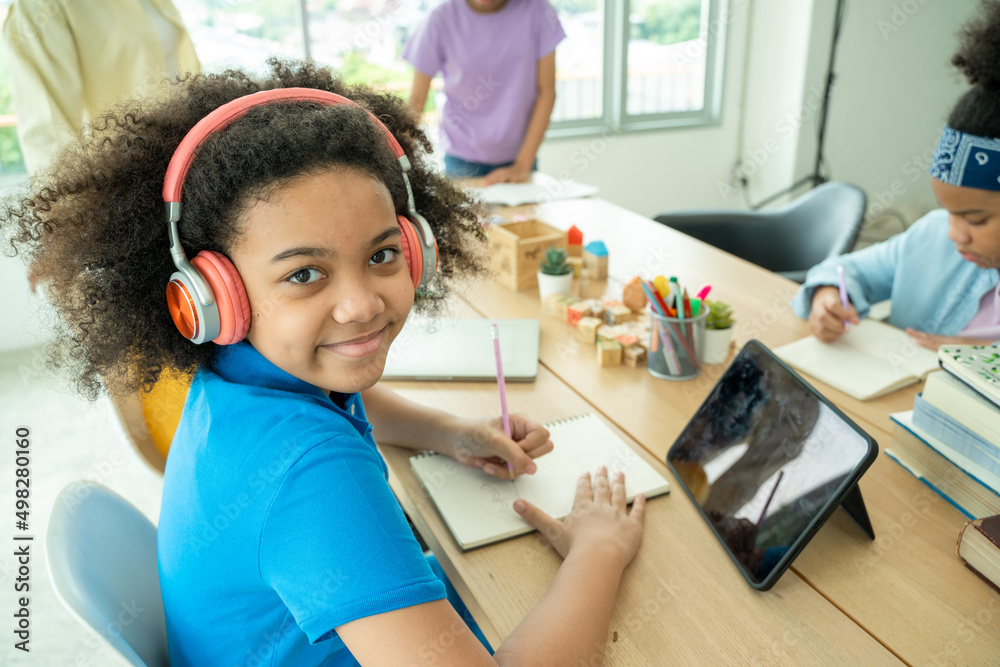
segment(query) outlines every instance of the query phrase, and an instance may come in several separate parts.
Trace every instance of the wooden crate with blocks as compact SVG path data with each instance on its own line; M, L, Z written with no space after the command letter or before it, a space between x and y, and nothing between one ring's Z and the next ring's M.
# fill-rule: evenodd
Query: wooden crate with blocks
M511 289L519 291L537 286L537 271L548 247L567 248L567 238L566 233L538 219L527 220L493 225L489 231L489 242L492 265L495 272L495 279L501 284Z

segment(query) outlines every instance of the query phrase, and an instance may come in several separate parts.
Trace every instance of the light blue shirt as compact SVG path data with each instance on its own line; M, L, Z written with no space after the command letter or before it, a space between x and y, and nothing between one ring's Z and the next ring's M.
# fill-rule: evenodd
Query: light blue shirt
M829 259L811 269L792 302L793 309L801 318L808 318L815 288L826 285L839 286L837 266L843 265L850 300L862 318L867 316L872 304L888 299L893 300L889 323L898 328L910 327L923 332L948 336L955 336L964 329L978 312L981 296L997 287L1000 275L996 269L983 269L963 259L948 236L948 211L938 208L917 221L903 233L861 251Z
M357 665L334 629L351 620L444 598L445 588L424 557L387 482L387 469L375 445L359 394L347 395L344 410L322 391L275 367L246 342L223 349L213 369L197 372L167 461L158 536L158 561L165 612L170 662L176 667L188 665Z

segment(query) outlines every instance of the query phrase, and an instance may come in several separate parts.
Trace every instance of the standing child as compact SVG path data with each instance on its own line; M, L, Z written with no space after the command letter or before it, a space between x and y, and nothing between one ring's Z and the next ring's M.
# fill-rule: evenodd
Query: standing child
M515 509L548 538L564 559L550 590L492 657L468 628L417 544L391 491L373 437L406 447L435 450L499 476L535 471L533 459L552 448L545 429L525 417L512 418L512 440L492 421L463 419L412 403L377 385L388 351L417 296L442 292L451 277L480 270L475 211L462 193L429 169L423 155L428 143L403 104L390 96L345 86L323 69L272 62L273 74L259 81L239 71L180 79L164 99L129 103L101 118L34 189L0 218L0 228L39 268L40 278L65 322L62 359L85 393L93 395L106 384L152 386L165 365L196 374L167 463L158 533L158 555L171 665L397 665L418 663L433 644L435 665L579 664L601 655L620 578L641 542L644 500L626 510L623 478L602 471L579 480L576 508L566 522L556 522L528 503L517 502Z
M547 0L448 0L434 10L407 43L402 56L415 67L409 106L418 114L423 111L432 78L441 71L446 99L440 121L441 141L445 156L446 174L452 177L486 176L484 183L517 182L529 179L555 103L555 47L566 36L555 10Z

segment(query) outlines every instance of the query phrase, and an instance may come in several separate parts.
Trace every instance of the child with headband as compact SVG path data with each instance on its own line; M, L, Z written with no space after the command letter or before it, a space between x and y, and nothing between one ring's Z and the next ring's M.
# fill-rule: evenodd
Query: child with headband
M857 323L873 303L892 298L891 324L906 329L917 344L934 350L945 344L989 344L1000 339L1000 191L1000 16L1000 2L983 2L981 15L964 29L962 46L951 62L965 73L973 87L955 104L930 168L932 189L942 208L925 215L902 234L864 250L825 261L812 269L792 303L799 316L808 318L811 331L820 339L831 343L845 332L845 322ZM851 306L845 310L841 304L838 288L837 266L843 264Z
M84 393L152 386L165 366L195 375L166 466L157 543L171 665L401 665L422 661L429 645L439 665L580 664L602 653L620 577L641 543L644 500L626 509L623 478L602 472L579 479L576 508L566 522L557 522L526 502L514 506L565 558L548 593L492 656L460 617L460 601L446 599L446 582L431 569L389 488L375 439L417 449L433 449L501 477L535 471L533 459L552 449L545 428L522 416L512 416L512 439L494 421L463 419L412 403L377 385L389 347L415 304L429 309L454 277L481 271L480 229L470 200L427 166L427 141L401 100L362 88L348 88L321 68L272 62L271 76L258 80L238 71L180 79L163 99L130 103L107 113L0 218L0 231L31 261L64 323L60 359Z

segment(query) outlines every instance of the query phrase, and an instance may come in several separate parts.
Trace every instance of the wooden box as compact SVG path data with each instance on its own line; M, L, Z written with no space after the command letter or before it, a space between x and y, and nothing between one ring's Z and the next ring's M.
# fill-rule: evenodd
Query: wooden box
M513 290L522 290L537 286L537 272L547 247L556 247L567 248L567 237L565 232L536 219L493 225L489 232L490 253L496 281Z

